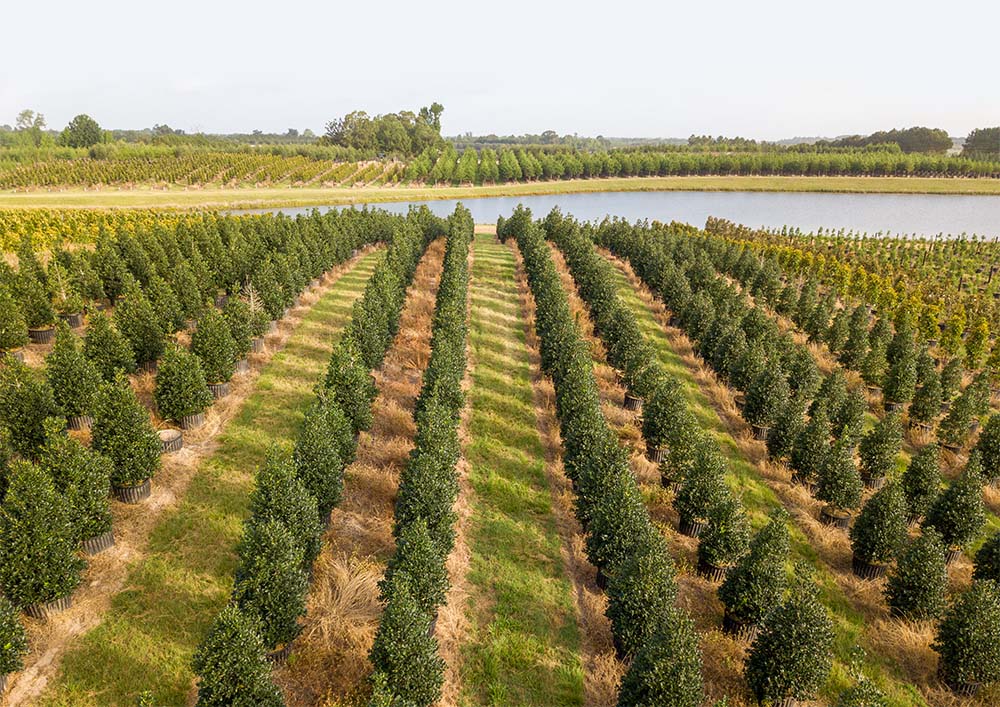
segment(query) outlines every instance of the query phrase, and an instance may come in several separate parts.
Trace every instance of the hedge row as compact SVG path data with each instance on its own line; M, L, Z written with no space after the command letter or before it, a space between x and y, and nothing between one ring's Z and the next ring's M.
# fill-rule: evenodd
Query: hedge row
M402 473L395 506L395 549L379 587L384 608L369 657L374 669L371 705L398 704L428 707L440 700L444 669L432 631L439 608L444 603L449 584L446 562L454 543L455 503L459 491L456 467L460 454L458 428L464 401L462 382L466 367L468 272L468 253L474 225L470 212L460 205L449 219L447 245L432 324L431 353L415 408L416 444Z
M746 393L743 415L751 424L760 425L762 410L774 410L767 445L773 458L789 458L795 477L814 486L816 495L833 512L850 510L861 504L861 483L852 450L867 406L858 392L848 393L842 372L837 369L819 383L813 362L788 375L788 361L809 353L778 331L766 313L717 273L713 260L689 232L681 235L656 227L630 227L620 222L606 222L597 231L597 240L628 259L643 280L661 296L679 324L696 343L700 354L728 382ZM944 609L947 584L944 549L965 547L978 536L986 519L982 496L982 456L976 449L961 476L942 491L937 445L930 445L913 459L901 479L891 479L867 500L850 533L856 566L885 566L900 557L885 594L892 612L912 618L939 617ZM869 485L878 486L892 473L903 438L899 415L891 412L860 439L861 474ZM1000 678L1000 664L988 657L966 671L953 662L954 652L941 648L943 675L976 675L989 680ZM924 534L906 546L906 522L924 516ZM755 344L760 347L762 361L754 376L741 376ZM886 338L885 351L905 351L901 337ZM994 633L992 613L981 616L989 636L1000 635L1000 619ZM740 343L735 355L723 332L728 326ZM972 623L965 622L966 639L974 632ZM993 451L988 436L983 448L988 454ZM735 269L738 260L730 259L729 266Z
M394 223L386 256L376 268L362 297L355 303L352 323L346 328L331 358L326 378L316 391L316 398L306 413L293 451L273 446L258 476L238 548L239 561L230 602L219 615L192 660L198 680L198 704L206 707L266 705L283 705L282 693L272 681L269 660L279 660L299 633L312 566L321 549L321 537L333 508L341 501L344 468L353 461L358 433L369 426L376 391L370 370L380 365L396 331L406 292L420 258L430 242L441 233L444 224L421 209ZM359 414L363 405L367 405L367 414Z
M831 663L832 624L809 584L808 573L802 572L798 582L788 585L785 573L789 542L786 515L777 509L767 526L751 541L748 519L741 503L725 483L726 463L713 437L699 430L685 400L678 381L666 374L651 345L644 340L633 315L617 294L617 281L612 264L599 255L586 229L555 211L544 220L546 232L565 255L572 274L608 352L609 361L618 368L630 394L645 399L642 428L648 449L667 449L661 467L665 480L676 488L674 503L680 515L682 533L704 522L698 546L699 568L704 572L722 570L726 577L718 593L726 608L726 626L745 635L763 631L753 648L745 670L748 684L758 698L809 697L824 682ZM789 650L787 635L799 631L797 642L809 645L808 652ZM649 668L636 660L635 672Z

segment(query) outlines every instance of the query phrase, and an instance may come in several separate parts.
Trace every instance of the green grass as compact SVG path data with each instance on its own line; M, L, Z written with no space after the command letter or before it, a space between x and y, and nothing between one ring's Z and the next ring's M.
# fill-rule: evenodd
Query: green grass
M658 321L620 270L615 268L620 297L634 314L644 335L654 346L665 369L682 383L689 406L703 430L709 431L717 440L729 464L731 487L741 498L755 525L762 524L770 510L783 504L774 491L760 476L755 466L744 456L718 413L694 376L693 372L671 345ZM822 696L825 703L834 703L841 690L851 684L848 669L853 648L864 641L865 624L863 615L853 606L802 531L794 523L790 526L793 554L796 559L804 560L816 570L816 578L821 590L821 598L830 611L835 624L835 665ZM916 687L907 683L901 671L890 656L881 656L868 652L867 671L887 694L891 705L913 707L927 704Z
M268 187L212 188L189 190L181 188L87 191L73 188L61 191L0 192L0 208L145 208L152 207L178 209L211 208L247 208L282 207L401 201L619 191L734 191L933 194L967 194L1000 195L1000 179L893 177L857 177L703 176L676 176L672 177L637 177L569 180L476 186L322 187Z
M537 427L530 367L512 252L489 236L479 234L474 243L474 262L470 290L471 306L470 343L473 353L470 431L471 441L464 452L470 465L469 478L474 491L469 536L471 565L468 577L471 594L467 608L471 628L463 647L461 671L463 705L583 705L583 673L579 652L580 639L570 583L564 572L550 492L545 478L544 449Z
M338 332L350 318L352 301L360 295L383 250L365 255L351 271L344 273L301 321L283 349L266 364L251 395L218 439L218 448L195 473L184 497L156 525L143 558L131 566L124 590L116 596L101 624L75 641L66 654L60 673L40 702L52 706L111 705L132 706L139 692L152 689L157 705L183 705L192 687L191 657L208 627L229 598L236 561L234 546L238 540L256 470L271 443L292 444L315 384L321 379Z

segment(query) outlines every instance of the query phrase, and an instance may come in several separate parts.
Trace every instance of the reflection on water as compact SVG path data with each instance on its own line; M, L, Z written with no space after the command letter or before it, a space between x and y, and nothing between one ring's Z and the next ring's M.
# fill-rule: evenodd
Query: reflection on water
M599 220L608 215L620 216L632 221L640 219L677 220L702 226L710 215L753 226L780 227L786 225L809 231L819 228L850 229L860 231L924 235L973 233L993 238L1000 236L1000 196L915 195L803 193L667 191L663 192L604 192L513 197L488 197L463 200L477 223L495 222L498 215L508 215L519 203L530 207L536 216L542 216L556 206L582 220ZM437 214L445 215L453 211L456 200L420 202L387 202L373 205L394 212L405 212L412 203L424 203ZM250 212L280 211L290 215L309 212L313 207L255 210Z

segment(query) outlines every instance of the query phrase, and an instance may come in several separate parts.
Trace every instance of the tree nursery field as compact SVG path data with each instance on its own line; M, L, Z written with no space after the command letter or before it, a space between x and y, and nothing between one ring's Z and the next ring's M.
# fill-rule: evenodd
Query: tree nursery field
M53 706L544 707L931 707L1000 704L1000 243L975 237L906 239L839 231L757 230L712 217L706 224L578 220L557 210L540 217L521 207L484 227L461 204L445 219L419 207L402 216L371 208L300 215L226 215L205 211L30 209L0 213L0 704ZM493 182L650 174L836 173L940 175L950 164L998 182L994 163L874 154L769 155L727 166L701 153L626 151L606 165L571 151L507 150L493 155L487 175L450 144L402 162L319 163L309 155L159 154L180 181L368 184ZM66 160L0 166L0 188L81 182L142 182L147 156Z

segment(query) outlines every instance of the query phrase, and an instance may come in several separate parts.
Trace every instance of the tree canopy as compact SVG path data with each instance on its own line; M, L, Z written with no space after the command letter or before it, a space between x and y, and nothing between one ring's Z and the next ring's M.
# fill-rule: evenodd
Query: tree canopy
M353 148L371 153L411 156L419 154L427 148L442 145L440 117L445 107L436 102L422 108L415 114L410 110L370 117L366 111L353 111L326 124L326 133L320 140L325 144Z

